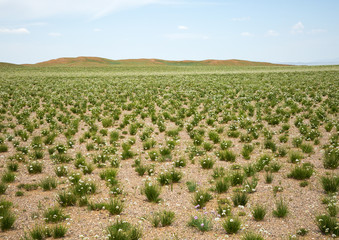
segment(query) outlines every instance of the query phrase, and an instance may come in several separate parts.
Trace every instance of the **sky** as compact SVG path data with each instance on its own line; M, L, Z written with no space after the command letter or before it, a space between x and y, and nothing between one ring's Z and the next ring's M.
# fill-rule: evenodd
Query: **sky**
M172 60L236 59L273 62L310 62L339 60L339 0L186 0L0 0L0 62L9 62L18 64L39 62L62 57L92 56L113 59L156 58Z

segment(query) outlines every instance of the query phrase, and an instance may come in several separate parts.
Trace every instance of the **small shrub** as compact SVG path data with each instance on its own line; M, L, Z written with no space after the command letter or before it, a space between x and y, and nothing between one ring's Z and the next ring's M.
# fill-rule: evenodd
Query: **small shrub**
M277 209L273 210L273 214L275 217L282 218L286 217L288 213L288 207L284 202L282 198L280 198L280 200L276 202L276 208Z
M222 226L228 234L234 234L238 232L240 230L241 226L241 221L237 218L232 217L228 217L222 224Z
M266 208L264 206L260 205L257 204L252 210L251 213L252 211L253 218L256 220L254 221L259 221L263 220L266 214Z
M208 202L212 199L212 195L207 192L208 191L199 190L199 191L195 193L193 198L192 202L196 209L197 208L202 208L206 206L207 202Z
M191 216L190 221L188 223L189 226L194 227L203 232L204 232L208 231L212 229L212 224L211 220L209 220L206 216L200 217L202 216Z

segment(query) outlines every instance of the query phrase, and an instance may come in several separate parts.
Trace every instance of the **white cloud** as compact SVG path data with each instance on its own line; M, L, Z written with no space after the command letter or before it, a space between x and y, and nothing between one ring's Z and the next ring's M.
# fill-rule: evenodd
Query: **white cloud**
M253 36L251 33L247 32L243 32L242 31L241 36L248 37Z
M101 32L103 30L99 28L96 28L92 30L95 32Z
M30 33L28 29L24 28L11 28L13 29L5 28L0 28L0 34L28 34Z
M71 0L73 1L65 0L0 0L0 19L13 19L17 20L38 19L49 17L65 15L83 15L93 19L102 17L114 11L130 8L159 3L163 2L165 0Z
M63 35L62 34L57 32L51 32L47 35L54 37L58 37Z
M277 31L273 30L268 30L266 34L266 36L279 36L279 33Z
M177 29L182 30L187 30L189 28L186 26L181 25L177 27L179 28Z
M186 33L176 33L174 34L168 34L164 35L165 37L171 40L182 40L191 39L189 40L200 39L205 40L209 39L209 37L205 35L198 34Z
M246 21L250 20L250 17L241 17L237 18L232 18L232 21Z
M304 27L303 23L299 21L299 22L292 26L292 31L290 32L295 34L298 33L303 33L304 29Z
M327 30L325 29L313 29L308 33L313 34L319 34L327 32Z

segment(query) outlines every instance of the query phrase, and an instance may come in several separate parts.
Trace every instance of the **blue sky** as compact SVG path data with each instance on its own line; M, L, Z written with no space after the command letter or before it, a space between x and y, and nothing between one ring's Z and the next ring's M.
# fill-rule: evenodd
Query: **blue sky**
M0 62L25 63L33 63L61 57L94 56L115 59L144 58L158 58L171 60L236 59L276 62L308 62L339 59L339 0L210 0L46 0L0 0Z

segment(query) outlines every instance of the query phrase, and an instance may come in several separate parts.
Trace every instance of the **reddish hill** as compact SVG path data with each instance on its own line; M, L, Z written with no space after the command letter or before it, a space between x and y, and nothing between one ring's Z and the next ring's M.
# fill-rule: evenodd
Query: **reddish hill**
M135 59L113 60L104 58L94 57L78 57L74 58L60 58L42 62L34 64L22 64L25 66L32 66L51 67L58 66L75 67L73 66L82 67L97 67L101 66L104 67L117 65L124 66L284 66L280 64L275 64L264 62L257 62L233 59L229 60L214 60L212 59L200 61L189 60L177 61L173 61L157 59Z

